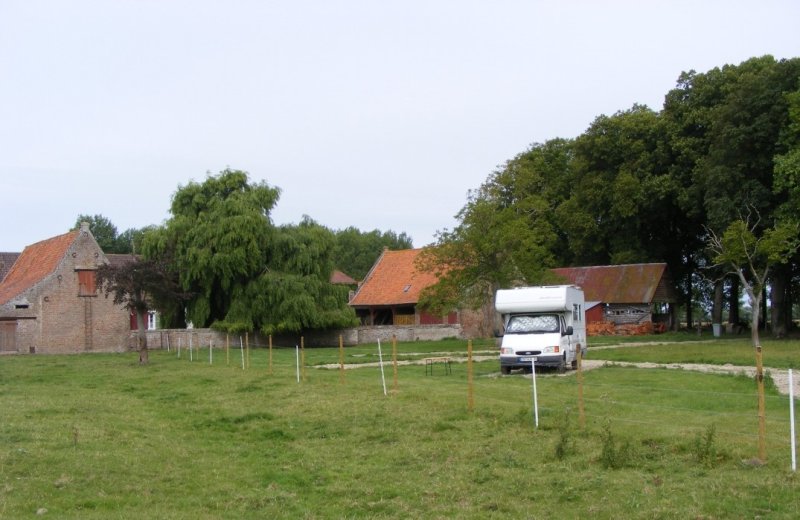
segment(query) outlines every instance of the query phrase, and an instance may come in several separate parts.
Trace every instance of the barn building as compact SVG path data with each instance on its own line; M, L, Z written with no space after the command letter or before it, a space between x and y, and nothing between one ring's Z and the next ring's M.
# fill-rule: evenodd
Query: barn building
M432 273L418 270L415 263L422 249L409 249L396 251L384 250L365 278L350 301L350 306L354 309L362 324L367 326L384 325L419 325L452 324L458 323L458 313L453 312L445 316L435 316L422 311L417 306L422 291L437 281L436 276Z
M552 270L563 282L580 286L584 290L587 312L587 323L606 322L618 327L651 323L658 329L670 329L674 323L676 294L666 263L643 263L641 264L560 268Z
M120 306L114 305L113 300L98 293L95 283L95 272L98 266L109 262L92 235L87 224L82 224L81 228L28 246L17 258L0 284L0 352L49 353L69 353L95 351L122 351L127 348L130 331L129 312Z

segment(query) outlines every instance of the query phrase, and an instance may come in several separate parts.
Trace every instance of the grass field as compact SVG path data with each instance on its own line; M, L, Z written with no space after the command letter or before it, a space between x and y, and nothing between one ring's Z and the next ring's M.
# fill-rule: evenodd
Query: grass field
M384 367L390 396L383 395L380 370L371 366L339 372L311 366L338 362L338 349L306 349L305 381L296 382L295 350L275 349L273 374L268 374L266 350L252 350L249 369L243 371L238 350L226 366L225 350L215 352L212 366L205 350L191 363L185 353L151 352L151 366L137 367L137 355L0 356L0 518L519 518L797 518L800 514L797 476L789 470L788 399L768 390L768 464L756 465L755 383L743 377L609 367L584 373L587 428L577 428L576 377L545 374L537 378L540 428L533 426L531 378L520 375L499 378L497 361L474 364L474 412L467 411L467 365L454 362L451 376L438 371L430 377L419 364L398 367L398 391L394 393L392 365ZM465 353L464 341L400 344L399 358L415 359L439 352ZM375 345L346 349L347 363L377 360ZM391 359L391 345L384 345L384 359Z
M599 345L593 337L590 341L590 350L587 357L615 361L670 363L689 363L730 364L740 366L755 366L755 354L750 337L719 340L706 339L699 342L682 341L632 347L596 350L592 351L591 347ZM766 339L762 341L763 362L766 367L800 369L800 340L774 340ZM651 336L650 340L663 341L659 336ZM684 338L692 336L684 334Z

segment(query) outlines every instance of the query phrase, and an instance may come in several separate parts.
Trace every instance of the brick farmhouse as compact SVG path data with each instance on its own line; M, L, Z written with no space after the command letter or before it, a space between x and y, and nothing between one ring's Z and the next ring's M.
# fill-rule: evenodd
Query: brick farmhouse
M127 349L130 335L130 314L125 308L113 304L113 300L98 293L95 283L95 272L98 266L109 262L88 228L88 224L83 224L79 229L27 246L10 267L0 284L0 352L41 353L70 353L100 351L122 351Z

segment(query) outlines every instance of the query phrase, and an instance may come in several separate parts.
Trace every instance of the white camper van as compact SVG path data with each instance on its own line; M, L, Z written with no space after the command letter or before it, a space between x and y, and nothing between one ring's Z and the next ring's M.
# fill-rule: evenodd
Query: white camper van
M533 360L536 366L550 366L564 370L567 365L576 366L578 348L584 356L586 352L586 332L584 294L579 287L572 285L524 287L514 289L498 290L496 295L495 308L503 317L504 331L501 344L500 357L501 374L509 374L513 368L530 368Z

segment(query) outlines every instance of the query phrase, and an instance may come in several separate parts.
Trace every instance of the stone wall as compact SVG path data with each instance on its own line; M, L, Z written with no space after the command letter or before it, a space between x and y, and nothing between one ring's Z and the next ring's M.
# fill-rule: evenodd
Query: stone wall
M462 336L462 329L460 325L420 325L416 326L385 326L361 327L331 331L315 331L306 333L303 337L303 345L310 347L338 347L340 334L345 346L376 343L379 339L383 342L390 342L394 334L398 341L429 341ZM215 348L223 348L229 341L231 348L238 348L240 344L240 336L208 329L165 329L147 331L148 347L152 349L177 349L179 344L184 349L191 345L195 348L201 347L206 348L213 342ZM300 335L275 335L272 340L273 347L292 347L300 343ZM259 334L247 334L246 340L251 348L265 347L269 346L269 338ZM135 344L136 331L131 331L129 341L132 348ZM241 335L241 343L245 342L245 336Z

